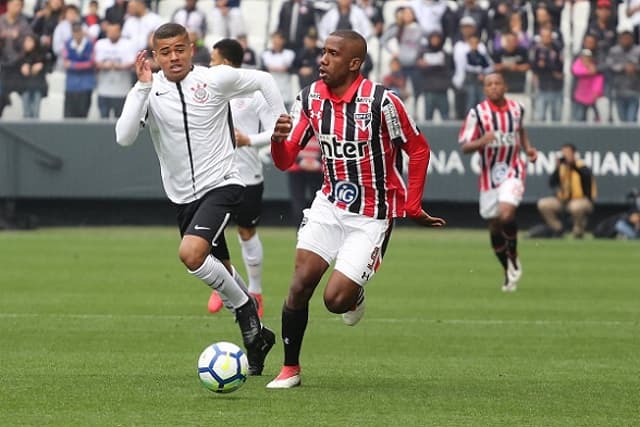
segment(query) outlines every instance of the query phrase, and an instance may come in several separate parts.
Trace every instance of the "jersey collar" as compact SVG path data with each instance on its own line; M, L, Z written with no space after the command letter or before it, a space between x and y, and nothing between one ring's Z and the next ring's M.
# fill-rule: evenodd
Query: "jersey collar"
M487 102L492 112L504 112L509 110L508 100L505 99L505 102L503 106L498 106L488 99L487 98Z
M364 79L363 75L359 74L355 81L351 84L345 93L340 97L335 97L330 90L322 80L319 80L317 84L318 91L323 98L329 98L333 102L343 102L347 103L351 101L356 93L361 83Z

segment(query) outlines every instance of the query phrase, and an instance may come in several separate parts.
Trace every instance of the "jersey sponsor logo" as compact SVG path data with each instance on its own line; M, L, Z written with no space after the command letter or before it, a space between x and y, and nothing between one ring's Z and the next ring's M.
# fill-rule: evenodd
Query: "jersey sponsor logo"
M209 91L206 89L207 85L206 83L201 84L199 83L194 87L190 88L193 93L193 97L196 102L201 103L205 103L209 98Z
M167 94L171 91L166 90L168 91L159 92L161 91L156 91L155 94L157 96L162 96Z
M209 227L197 225L195 225L194 228L196 230L211 230L211 228Z
M308 95L309 100L320 100L321 98L320 94L316 92L312 92L314 93L309 93L309 97Z
M371 97L356 97L356 103L365 103L370 104L373 102L373 98Z
M354 160L363 158L365 155L365 148L368 142L366 140L356 141L338 140L335 135L320 134L318 138L323 155L329 159L341 159Z
M392 140L397 138L402 137L402 130L399 117L396 109L392 102L390 102L382 107L390 137Z
M355 113L354 115L354 119L357 126L360 130L364 131L370 126L372 117L371 111L366 113Z
M346 181L340 181L335 184L334 189L334 197L338 200L348 205L354 202L357 198L359 194L359 190L358 186L353 183Z
M508 173L508 168L507 164L503 163L496 163L491 170L491 178L494 183L499 184L505 181L507 177Z

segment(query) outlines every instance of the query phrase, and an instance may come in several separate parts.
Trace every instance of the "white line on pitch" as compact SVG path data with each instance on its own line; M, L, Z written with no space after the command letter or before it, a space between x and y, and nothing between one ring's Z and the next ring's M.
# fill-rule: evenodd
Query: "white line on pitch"
M595 325L618 326L640 326L640 320L608 320L586 319L557 320L541 319L443 319L421 318L380 318L368 317L366 323L414 323L437 324L502 325L551 325ZM0 313L0 319L21 318L43 318L112 320L123 319L140 319L155 320L159 319L174 320L199 320L212 319L207 315L185 315L163 314L136 314L64 313ZM337 316L332 318L309 319L313 321L337 321L341 319Z

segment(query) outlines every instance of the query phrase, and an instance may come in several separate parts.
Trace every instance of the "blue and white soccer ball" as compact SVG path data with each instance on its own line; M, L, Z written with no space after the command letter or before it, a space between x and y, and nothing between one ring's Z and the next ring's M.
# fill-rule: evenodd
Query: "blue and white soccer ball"
M234 344L227 342L218 342L207 347L200 355L198 361L198 375L204 387L214 392L221 393L229 393L234 391L241 387L246 381L248 374L248 360L246 355L242 349Z

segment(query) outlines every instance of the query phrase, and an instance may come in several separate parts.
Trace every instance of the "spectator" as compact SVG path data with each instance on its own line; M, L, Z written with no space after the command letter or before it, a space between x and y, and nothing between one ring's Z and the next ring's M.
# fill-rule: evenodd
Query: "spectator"
M493 71L493 69L489 55L480 51L480 41L478 35L474 34L468 38L469 50L466 56L466 72L464 85L466 96L466 111L471 110L484 99L484 76Z
M64 8L64 0L48 0L44 7L37 11L31 24L33 31L39 38L39 44L41 49L49 54L47 61L51 62L53 56L52 45L53 35L57 25L63 16Z
M577 156L576 147L571 144L564 144L561 149L562 156L557 161L556 169L550 177L549 184L556 192L555 196L542 198L537 202L538 209L546 223L553 231L555 236L561 236L563 232L563 223L557 216L563 212L568 212L571 216L573 224L573 234L575 238L582 238L588 222L588 216L593 210L593 203L597 194L596 184L590 169Z
M412 0L409 4L413 10L417 19L417 21L423 30L423 34L430 34L433 32L438 32L444 35L449 35L448 28L445 22L449 12L449 9L445 0Z
M97 0L91 0L88 5L88 12L82 19L86 29L86 34L94 41L102 36L101 23L102 19L100 17L98 13L98 4Z
M295 162L287 171L287 175L291 207L290 211L293 224L300 225L302 221L304 209L309 207L315 195L316 191L320 190L323 182L323 172L321 160L321 150L318 142L316 138L312 137L304 148L299 152Z
M106 9L105 14L105 21L111 23L118 23L123 26L125 21L125 17L128 9L128 0L115 0L111 6Z
M619 4L624 3L629 3L629 0L609 0L609 9L613 27L614 29L618 28L619 21L618 16L618 8ZM601 0L589 0L590 4L590 9L589 24L590 24L597 19L596 15L598 4Z
M404 101L410 96L406 86L407 79L406 75L403 71L400 61L396 58L392 58L390 62L390 72L383 79L383 85L394 93Z
M244 49L244 54L242 66L243 68L256 69L258 66L257 56L254 50L249 46L247 36L246 34L241 34L236 37L238 41Z
M619 36L619 40L617 45L611 48L607 57L606 61L612 76L612 87L616 104L619 119L623 122L637 122L640 92L640 46L634 44L633 35L631 31L622 31Z
M63 50L64 52L66 42L72 38L72 23L80 22L81 18L79 10L76 5L66 5L63 15L63 18L56 27L53 34L52 49L53 53L57 59L55 68L60 71L64 70L63 61Z
M112 111L115 118L120 117L126 96L132 85L132 74L137 52L131 41L121 37L121 27L119 23L108 23L106 29L106 37L95 42L95 63L97 71L97 85L96 90L98 97L98 106L101 118L110 118Z
M640 0L626 0L626 15L629 19L629 23L631 24L633 28L635 44L640 44Z
M147 47L150 34L158 28L164 21L159 15L149 10L143 0L129 0L127 8L127 15L121 32L122 37L131 40L134 46L137 51L145 49Z
M303 48L303 40L308 35L311 30L315 30L315 15L312 3L312 0L288 0L283 3L280 10L277 31L285 35L287 40L286 43L286 48L297 51Z
M72 38L65 43L65 47L63 51L63 64L66 71L66 76L64 106L64 118L86 118L90 109L92 92L96 85L95 63L94 56L94 47L90 38L86 36L82 25L79 21L72 25Z
M533 97L534 101L534 119L541 122L545 121L547 109L550 109L551 120L555 122L560 121L562 112L564 76L563 72L564 62L562 51L554 44L550 28L541 28L539 34L540 42L533 47L531 55L531 67L534 77L535 96Z
M453 24L451 27L457 31L452 38L454 42L460 40L462 36L459 30L460 21L463 17L468 16L472 17L476 24L476 34L482 41L486 41L489 33L488 18L488 12L477 4L476 0L464 0L462 5L452 14Z
M522 18L520 14L513 13L509 18L509 22L507 31L501 32L495 32L495 33L492 45L492 51L495 52L502 48L503 44L503 35L510 32L516 35L518 42L518 46L528 49L531 45L531 41L527 33L523 28L522 23Z
M453 49L454 71L452 82L455 94L455 107L456 119L461 120L467 115L469 103L467 100L466 88L468 80L467 72L468 58L468 54L471 50L470 43L470 38L476 35L475 20L469 16L461 18L460 25L462 39L455 43ZM472 57L487 56L487 47L480 41L477 47L477 54L473 54ZM475 99L478 97L471 95ZM479 59L476 64L480 63Z
M600 116L595 102L604 95L604 75L598 71L597 66L594 60L592 51L588 49L583 49L572 65L572 72L575 79L575 87L573 93L573 119L576 121L587 121L587 110L593 109L595 117L595 121L600 122Z
M264 51L261 56L262 69L270 73L274 78L281 94L287 111L293 101L293 96L291 84L291 76L290 72L295 58L295 54L292 50L284 48L286 40L285 36L278 32L274 32L271 37L271 49Z
M518 38L514 33L508 32L503 35L503 47L494 53L493 57L495 70L503 74L511 98L516 94L521 95L526 92L526 76L530 68L528 50L518 44ZM524 103L525 107L528 104Z
M310 84L314 81L319 79L319 72L318 68L322 54L322 50L317 44L317 33L312 29L304 38L304 44L303 48L299 49L296 54L293 66L298 76L299 86L302 89Z
M488 31L489 31L488 40L495 40L497 33L499 34L510 31L510 20L512 15L519 15L521 19L522 27L525 32L528 30L528 12L526 7L527 2L523 0L490 0L488 13L489 19Z
M22 14L23 6L23 0L9 0L7 4L7 12L0 17L0 115L1 117L5 106L10 105L10 93L18 91L21 79L20 69L23 46L25 37L33 33L26 17Z
M421 28L417 22L413 10L409 7L403 7L400 13L400 20L399 25L393 25L385 32L381 38L381 42L388 51L398 60L401 65L405 78L410 79L413 91L416 96L421 92L422 79L420 79L416 72L416 63L419 55L423 47L423 34ZM392 47L391 41L394 42Z
M611 0L598 0L595 14L595 18L590 24L588 28L587 33L594 35L597 40L597 57L605 57L609 51L616 43L616 28L614 20L611 13Z
M37 35L31 34L24 37L23 48L23 54L20 67L21 80L20 85L20 91L22 99L23 111L23 118L39 118L40 105L42 98L46 97L48 92L48 87L46 79L47 62L47 57L45 51L40 47Z
M212 32L216 38L237 38L238 35L242 34L246 34L244 21L240 7L240 0L215 0L215 7L212 14Z
M177 23L186 28L188 32L195 32L202 37L207 33L207 21L205 13L198 9L197 8L197 0L185 0L185 5L182 7L175 10L172 15L171 22ZM207 58L209 55L207 51Z
M424 49L417 62L417 67L419 76L422 80L422 90L424 95L425 109L425 120L432 120L434 111L438 110L440 115L443 120L449 120L449 103L447 95L447 91L450 85L450 77L453 72L453 61L451 55L445 52L443 48L444 38L441 33L435 32L429 35L427 47Z
M561 22L561 17L565 1L563 0L533 0L532 5L534 12L534 32L536 33L539 31L541 22L540 21L541 18L546 21L547 16L551 23L552 29L559 30ZM544 9L544 13L540 12Z
M373 29L372 25L364 11L353 4L353 0L337 0L336 5L325 14L318 25L318 33L320 42L324 42L330 33L337 30L352 30L357 32L366 39L370 38L373 34Z
M564 47L564 40L561 32L559 28L555 26L553 22L552 17L546 7L538 7L535 11L536 29L533 33L538 34L541 28L547 28L551 30L554 41L560 49ZM534 43L538 41L534 37Z
M357 4L365 13L369 19L373 27L373 32L376 37L380 37L384 30L384 23L383 10L384 0L357 0Z

